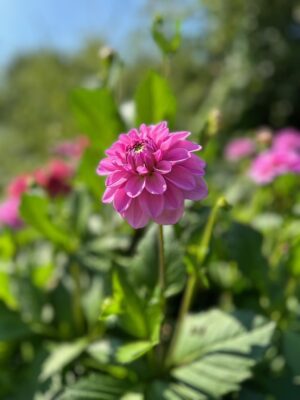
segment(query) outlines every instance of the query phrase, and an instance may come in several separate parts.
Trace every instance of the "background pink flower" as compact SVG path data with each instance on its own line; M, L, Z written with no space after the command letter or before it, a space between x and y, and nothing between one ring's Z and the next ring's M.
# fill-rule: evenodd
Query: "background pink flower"
M19 209L20 199L17 197L11 197L6 200L0 204L0 225L4 226L8 226L14 229L17 229L21 227L23 223L19 215Z
M251 155L255 152L255 143L252 139L248 138L236 138L229 142L225 148L224 155L225 153L225 158L230 161L237 161L245 157L247 157Z
M118 140L106 152L107 157L100 162L97 171L98 175L107 175L106 182L106 189L102 199L104 203L112 203L116 211L135 228L143 228L151 219L159 224L176 224L184 212L184 199L201 200L207 196L207 187L203 178L205 171L205 162L193 153L201 149L199 145L185 139L191 134L187 131L170 133L166 122L162 122L156 125L141 125L139 129L132 129L126 134L121 134Z
M44 168L36 171L34 174L35 179L37 184L44 188L52 198L58 195L65 195L69 193L71 189L70 181L74 173L74 168L68 164L64 161L58 159L54 159Z
M56 155L68 158L73 158L77 159L81 157L84 151L89 145L89 140L86 136L81 136L71 141L66 141L62 142L55 147L53 151Z
M277 132L277 133L274 138L273 143L273 148L277 150L284 151L294 152L298 153L300 158L300 131L297 130L293 128L286 128Z

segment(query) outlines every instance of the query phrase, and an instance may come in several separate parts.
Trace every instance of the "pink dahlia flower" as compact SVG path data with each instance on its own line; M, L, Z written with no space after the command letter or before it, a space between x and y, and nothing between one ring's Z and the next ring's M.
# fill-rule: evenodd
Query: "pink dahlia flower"
M20 197L29 187L32 180L32 177L28 174L23 174L25 175L20 175L13 179L9 184L7 188L8 197L9 196L16 197Z
M205 162L193 153L201 149L199 145L185 139L191 134L185 131L172 133L169 130L166 122L162 122L156 125L141 125L139 129L132 129L126 134L121 134L118 140L106 152L107 157L100 162L97 171L98 175L107 175L106 182L106 189L102 199L104 203L112 203L117 212L134 228L143 228L151 219L159 224L175 224L183 216L185 199L200 200L207 196L207 187L203 177L205 173Z
M23 223L19 215L19 209L20 199L16 197L11 197L6 200L0 204L0 225L8 226L14 229L17 229L21 227Z
M293 128L287 128L280 130L275 136L273 142L273 148L280 151L284 151L293 152L297 153L300 158L300 131L297 130Z
M59 144L55 147L53 151L56 155L68 158L72 158L76 159L80 158L85 150L89 145L90 144L88 138L84 136L80 136L72 141L64 141Z
M288 173L293 172L297 172L297 167L300 173L300 168L299 157L295 153L291 152L277 151L272 149L262 153L254 160L250 169L250 176L256 183L261 184L265 184L269 183L274 180L277 176Z
M53 159L44 169L37 170L34 175L35 177L36 183L45 189L51 197L55 197L59 195L64 195L68 194L71 190L70 180L73 176L74 172L74 168L65 162L61 160L57 159Z
M249 138L236 138L229 142L226 147L225 150L224 155L225 153L225 158L229 161L237 161L245 157L247 157L251 155L255 152L255 145L254 141Z

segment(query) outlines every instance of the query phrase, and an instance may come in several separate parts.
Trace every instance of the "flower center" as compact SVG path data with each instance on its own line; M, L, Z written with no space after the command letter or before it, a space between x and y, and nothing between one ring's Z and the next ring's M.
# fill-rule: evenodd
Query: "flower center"
M146 145L142 142L140 142L136 143L133 147L133 149L135 153L139 153L143 151L145 146Z

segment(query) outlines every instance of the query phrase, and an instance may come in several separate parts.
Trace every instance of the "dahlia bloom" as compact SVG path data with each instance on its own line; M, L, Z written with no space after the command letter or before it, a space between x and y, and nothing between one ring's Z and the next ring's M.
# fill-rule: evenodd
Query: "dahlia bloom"
M112 203L116 211L134 228L143 228L151 219L159 224L175 224L183 216L185 199L200 200L207 196L207 187L203 177L205 173L205 162L193 153L201 149L199 145L185 139L191 134L185 131L170 133L166 122L162 122L156 125L141 125L139 129L132 129L126 134L121 134L118 139L106 152L107 157L100 162L96 172L100 175L106 175L106 189L102 199L103 203Z
M224 152L225 158L229 161L237 161L245 157L247 157L251 155L255 152L255 145L254 141L249 138L238 138L231 140L227 145Z
M289 173L294 172L300 171L300 160L294 152L277 151L272 149L260 154L253 162L250 169L250 176L256 183L261 184L266 184L271 182L278 176Z
M257 184L266 184L272 181L278 176L283 174L292 173L300 174L300 132L292 128L287 128L280 131L274 136L272 146L270 149L260 154L253 162L250 169L250 176Z
M4 226L8 226L14 229L17 229L21 227L23 223L19 215L19 210L20 198L16 197L11 197L6 200L0 204L0 225Z
M64 141L57 145L53 150L54 154L58 155L63 157L76 159L80 158L85 150L89 145L89 141L87 137L83 136L81 136L72 141Z
M9 184L7 188L7 192L9 197L19 197L29 188L30 184L32 181L32 177L28 174L23 174L25 175L20 175L13 179Z
M55 197L59 195L64 195L68 194L71 190L70 180L74 173L74 168L65 162L58 159L54 159L43 169L37 170L34 174L35 180L37 184L45 189L51 197Z
M300 131L297 130L293 128L286 128L277 132L277 133L274 138L273 143L273 148L276 149L283 151L290 151L297 152L300 156Z

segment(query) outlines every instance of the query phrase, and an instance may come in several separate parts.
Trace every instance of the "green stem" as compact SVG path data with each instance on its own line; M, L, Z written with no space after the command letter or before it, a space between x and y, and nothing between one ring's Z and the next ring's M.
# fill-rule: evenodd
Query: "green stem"
M180 332L181 332L183 323L186 315L191 305L196 285L197 279L195 274L191 273L188 278L179 312L178 318L170 344L166 361L168 367L172 361L172 357L177 343Z
M180 308L178 318L171 341L167 356L166 363L169 367L172 361L173 354L177 344L178 338L180 334L185 317L189 310L190 309L199 276L198 270L202 267L208 253L212 234L214 225L216 220L219 209L228 207L228 204L225 198L221 197L217 201L210 215L207 223L205 227L204 232L196 257L195 267L189 271L188 280L185 289L182 302Z
M71 267L71 275L73 279L73 285L74 283L73 292L73 303L72 301L73 309L73 313L74 319L78 333L82 333L84 328L84 317L81 302L81 293L80 274L80 270L78 264L72 264Z
M159 225L159 285L161 293L162 298L164 298L165 284L165 265L164 246L163 227L162 225Z

